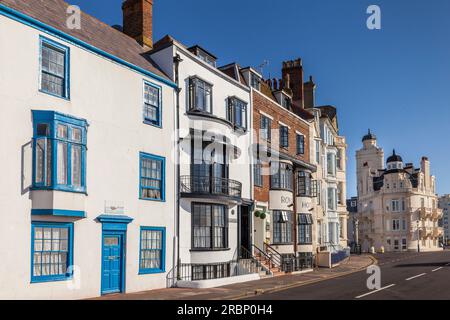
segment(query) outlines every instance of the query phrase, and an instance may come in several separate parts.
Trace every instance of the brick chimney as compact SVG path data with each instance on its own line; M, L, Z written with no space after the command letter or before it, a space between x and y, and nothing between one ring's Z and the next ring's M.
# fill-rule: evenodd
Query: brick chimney
M125 0L122 5L123 15L123 32L127 35L134 39L142 46L149 49L153 49L153 0Z
M304 84L304 108L307 109L314 108L315 106L315 95L316 85L313 80L313 76L310 76L309 81Z
M300 59L288 61L283 62L282 74L283 80L289 73L290 83L290 88L293 93L293 101L295 102L303 108L304 104L303 105L304 95L304 86L303 73L302 60Z

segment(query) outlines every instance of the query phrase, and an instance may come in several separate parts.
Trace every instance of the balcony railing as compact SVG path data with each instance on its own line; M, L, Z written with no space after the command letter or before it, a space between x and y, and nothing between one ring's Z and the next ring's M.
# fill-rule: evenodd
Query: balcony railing
M242 192L242 183L237 181L223 178L210 177L192 176L182 176L180 180L181 194L211 195L218 196L222 196L234 198L241 198Z

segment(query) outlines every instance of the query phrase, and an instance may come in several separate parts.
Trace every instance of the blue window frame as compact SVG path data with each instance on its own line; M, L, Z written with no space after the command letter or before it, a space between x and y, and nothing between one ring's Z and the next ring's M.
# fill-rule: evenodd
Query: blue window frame
M144 122L151 125L159 127L163 126L162 125L162 87L148 82L144 80L144 107L143 112Z
M280 125L280 134L279 132L280 138L280 146L284 148L288 148L289 146L289 128L286 126Z
M145 200L161 201L165 201L165 158L140 152L140 199Z
M165 271L166 238L166 228L162 227L141 227L140 240L139 272L141 274L164 273Z
M33 111L33 189L39 189L56 190L86 193L86 167L87 121L52 111Z
M32 222L31 239L31 277L32 283L58 281L62 281L71 279L73 274L72 268L73 264L73 223Z
M70 99L70 49L66 46L60 44L47 38L40 36L40 91L54 96L66 99Z
M296 138L297 144L297 155L304 155L305 153L305 139L304 135L298 134L297 135L297 140Z

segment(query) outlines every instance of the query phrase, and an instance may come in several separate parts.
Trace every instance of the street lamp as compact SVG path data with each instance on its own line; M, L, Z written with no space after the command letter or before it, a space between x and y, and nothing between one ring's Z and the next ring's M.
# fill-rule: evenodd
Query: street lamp
M418 249L418 253L420 253L420 220L418 220L417 223L417 239Z

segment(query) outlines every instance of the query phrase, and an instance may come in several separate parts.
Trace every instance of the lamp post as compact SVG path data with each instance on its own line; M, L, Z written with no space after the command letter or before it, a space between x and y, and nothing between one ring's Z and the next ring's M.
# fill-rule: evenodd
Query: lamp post
M418 253L420 253L420 220L418 220L417 223L417 239L418 249Z

